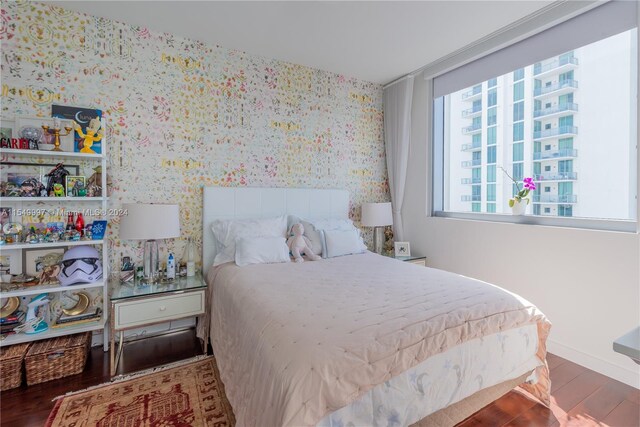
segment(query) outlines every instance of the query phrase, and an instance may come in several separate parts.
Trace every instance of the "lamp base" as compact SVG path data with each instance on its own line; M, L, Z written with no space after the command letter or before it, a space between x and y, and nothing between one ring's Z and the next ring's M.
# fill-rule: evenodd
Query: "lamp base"
M145 242L143 259L144 273L143 280L147 283L154 283L158 280L159 276L158 272L159 268L159 257L158 244L156 240L147 240Z
M384 227L376 226L374 229L374 234L373 238L374 246L374 252L378 254L381 254L383 250L384 242Z

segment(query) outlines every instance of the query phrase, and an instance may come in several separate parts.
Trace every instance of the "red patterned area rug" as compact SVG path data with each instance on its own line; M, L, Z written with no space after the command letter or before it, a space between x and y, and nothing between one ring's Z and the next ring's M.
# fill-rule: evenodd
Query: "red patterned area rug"
M159 368L152 371L143 372L58 398L57 402L46 423L46 427L94 426L98 427L161 426L172 427L235 426L235 418L231 407L225 395L214 357L205 357Z

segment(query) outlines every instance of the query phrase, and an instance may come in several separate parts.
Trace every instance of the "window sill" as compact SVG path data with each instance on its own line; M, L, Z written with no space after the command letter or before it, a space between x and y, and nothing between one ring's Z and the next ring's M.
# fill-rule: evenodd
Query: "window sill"
M570 217L552 217L533 215L526 215L520 216L504 214L452 212L436 211L432 216L439 217L468 220L492 222L544 226L570 228L605 231L635 233L638 231L638 225L636 221L625 220L593 219Z

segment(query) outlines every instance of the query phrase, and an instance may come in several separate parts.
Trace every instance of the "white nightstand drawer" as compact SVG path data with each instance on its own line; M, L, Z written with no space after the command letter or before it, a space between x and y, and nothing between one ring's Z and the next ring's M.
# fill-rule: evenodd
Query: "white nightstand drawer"
M129 328L159 322L173 320L184 317L199 315L205 313L205 294L203 289L199 291L190 292L119 303L115 305L114 320L114 326L116 330L125 328Z

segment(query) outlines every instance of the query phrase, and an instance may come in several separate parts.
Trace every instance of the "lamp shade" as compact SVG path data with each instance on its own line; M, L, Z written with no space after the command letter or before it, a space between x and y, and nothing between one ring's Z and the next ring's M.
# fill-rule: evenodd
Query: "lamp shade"
M394 224L393 223L391 203L388 202L384 203L365 203L362 205L361 218L361 225L366 226L385 226Z
M120 238L123 240L147 240L175 238L180 236L180 228L179 205L157 204L124 204L123 209L128 213L121 217L120 228Z

